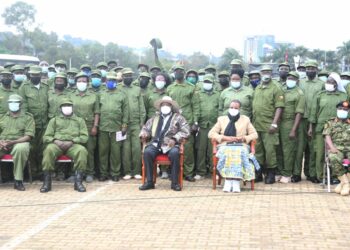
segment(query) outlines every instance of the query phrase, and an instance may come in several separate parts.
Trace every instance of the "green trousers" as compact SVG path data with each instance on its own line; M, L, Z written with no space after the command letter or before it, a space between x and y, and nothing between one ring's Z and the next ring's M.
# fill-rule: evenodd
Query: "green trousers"
M329 153L328 155L329 159L333 172L333 174L337 177L339 177L345 174L346 172L344 167L342 164L342 163L344 156L343 152L340 152L339 150L339 152L335 154L333 153Z
M200 128L200 129L196 138L197 162L196 174L203 176L206 175L207 171L207 165L211 166L210 167L210 171L212 168L212 145L210 140L208 137L208 132L209 132L211 128Z
M62 151L56 144L52 143L51 143L46 146L46 147L43 154L43 162L42 160L43 171L54 171L55 169L55 164L56 160L60 155L64 154L71 158L74 162L74 166L73 167L74 171L79 171L83 172L86 170L87 162L87 151L85 147L81 145L77 144L73 144L66 152Z
M286 121L282 121L280 127L280 140L281 146L278 148L281 148L283 157L282 156L283 162L283 164L280 172L282 176L290 177L292 175L294 164L295 166L295 160L297 149L297 138L295 139L290 139L289 136L290 132L293 128L294 120L290 120Z
M261 166L263 166L268 169L276 169L277 167L277 163L276 148L279 144L279 136L278 132L274 133L275 134L270 134L267 132L258 132L258 137L257 142L255 147L256 151L256 155L255 153L256 158Z
M95 173L95 152L97 141L97 137L95 136L89 135L87 144L88 158L87 164L86 175L94 175Z
M187 176L193 176L194 174L194 136L191 134L187 140L184 146L184 175Z
M317 133L316 132L314 141L315 141L314 145L315 159L315 163L316 175L317 179L322 180L323 176L323 170L325 158L325 142L322 133Z
M139 124L133 125L134 124L129 124L127 134L127 139L123 141L122 150L122 161L123 171L124 175L129 175L133 176L137 175L141 175L141 142L139 137L140 131L140 126Z
M100 174L101 177L108 177L109 175L114 176L120 176L121 172L121 158L122 142L116 142L116 132L110 132L100 131L99 133L98 142L99 146ZM110 171L108 170L110 165Z
M23 181L23 173L26 163L28 159L30 149L30 145L28 141L23 143L19 143L15 144L10 152L0 150L0 157L1 157L6 154L11 154L13 158L13 171L14 179L19 181Z
M42 174L42 170L43 150L44 148L42 139L45 132L45 128L36 128L35 133L35 135L31 141L31 145L30 150L29 159L31 166L32 174L34 177L37 176L41 176Z

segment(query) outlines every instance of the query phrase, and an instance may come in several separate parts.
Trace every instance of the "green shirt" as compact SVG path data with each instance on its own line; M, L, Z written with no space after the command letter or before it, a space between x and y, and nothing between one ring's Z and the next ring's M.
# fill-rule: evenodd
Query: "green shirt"
M302 90L297 86L291 89L288 89L285 85L283 88L285 99L285 107L283 111L282 118L282 122L285 121L294 121L297 113L304 114L305 106L305 96Z
M8 112L8 97L13 94L17 94L15 90L12 87L9 89L4 88L1 84L0 86L0 115L4 114Z
M107 90L100 93L100 121L99 130L107 132L115 132L120 131L123 125L127 125L129 120L129 110L127 97L125 93L119 87L114 90Z
M315 133L322 133L324 125L327 121L333 117L336 117L337 111L336 105L342 101L348 100L347 94L339 91L331 92L323 90L317 94L314 98L310 109L310 113L308 119L310 123L316 124Z
M313 98L318 92L322 90L324 86L324 82L323 82L316 77L312 80L308 80L308 78L302 79L299 84L300 88L303 90L305 97L306 105L305 109L304 118L308 118L309 116L310 110L312 103Z
M213 90L209 92L204 90L203 90L198 93L198 94L200 106L200 114L198 123L200 128L212 128L217 121L217 118L219 115L218 111L219 103L220 92Z
M200 112L199 99L194 86L192 86L185 82L179 83L175 81L174 83L167 87L166 94L169 96L179 104L180 110L181 115L184 116L189 125L193 125L196 122L198 122L198 120Z
M137 86L132 84L129 86L124 85L126 84L120 84L120 89L124 92L126 96L128 101L129 113L129 124L140 125L144 124L146 117L146 113L142 95L140 87Z
M160 100L161 99L166 95L165 90L165 89L161 91L157 91L156 87L152 89L149 94L145 100L145 105L147 117L147 120L153 116L156 112L157 110L154 105L156 101Z
M0 118L0 139L3 140L15 140L20 138L24 136L29 136L33 138L35 134L35 125L33 117L31 114L23 112L20 113L19 116L13 116L8 112Z
M12 80L11 84L11 88L16 92L17 95L19 90L19 89L24 81L19 83L19 85L16 81Z
M88 132L84 120L74 114L68 118L62 114L55 117L50 120L48 124L47 128L43 137L43 143L51 143L55 140L69 141L73 141L73 143L79 144L83 144L87 143L88 137Z
M284 94L282 90L274 81L271 81L267 84L259 84L256 88L254 92L252 105L253 113L253 125L257 131L267 132L271 125L273 121L276 109L285 107L284 98Z
M27 112L31 113L34 117L36 128L45 128L47 124L48 120L48 96L49 86L41 81L40 85L40 89L36 88L31 82L27 81L22 84L19 90L19 94L22 96L23 100L22 109Z
M60 114L59 105L62 100L63 99L68 97L70 93L66 90L63 90L65 91L59 93L54 90L49 90L48 95L48 106L49 104L48 111L48 118L50 119Z
M252 115L252 105L253 93L254 93L253 89L246 86L242 86L241 88L237 89L230 87L221 92L219 103L219 115L226 115L228 109L232 100L238 100L241 102L240 113L247 116L251 119Z

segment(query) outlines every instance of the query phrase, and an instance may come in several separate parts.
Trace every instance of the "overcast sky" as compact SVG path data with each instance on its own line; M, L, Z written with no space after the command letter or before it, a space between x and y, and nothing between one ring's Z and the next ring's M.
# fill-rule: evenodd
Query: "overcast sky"
M66 34L76 37L96 40L104 44L112 42L133 47L144 47L149 45L149 41L154 37L160 38L163 43L163 48L174 53L190 54L196 51L200 51L206 54L212 53L217 56L221 55L226 47L233 47L237 49L243 54L244 39L248 36L270 34L274 35L277 41L288 42L314 49L321 49L334 50L345 41L350 40L349 24L350 20L350 0L316 1L298 0L292 1L274 0L213 0L209 1L187 0L168 1L164 0L124 0L120 1L106 0L90 1L66 0L27 0L26 2L34 5L37 10L36 21L44 31L53 31L62 36ZM16 2L9 0L0 0L0 14L7 7ZM0 17L0 31L10 30L4 24L4 19Z

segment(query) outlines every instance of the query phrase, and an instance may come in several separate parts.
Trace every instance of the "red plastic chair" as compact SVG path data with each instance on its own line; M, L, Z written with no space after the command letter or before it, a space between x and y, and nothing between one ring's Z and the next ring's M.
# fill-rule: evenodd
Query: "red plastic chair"
M3 155L0 159L0 163L3 162L8 162L13 163L13 158L11 154L7 154ZM32 185L32 175L31 170L30 163L31 162L27 161L27 164L26 164L28 172L29 181ZM2 183L1 168L0 169L0 183Z

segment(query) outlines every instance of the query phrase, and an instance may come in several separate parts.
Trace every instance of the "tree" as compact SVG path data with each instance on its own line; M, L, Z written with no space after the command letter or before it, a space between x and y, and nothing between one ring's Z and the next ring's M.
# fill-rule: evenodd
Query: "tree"
M343 60L344 58L344 63L347 68L349 69L350 61L350 40L346 42L343 42L342 46L337 47L337 55L340 60Z
M209 57L205 55L200 52L194 52L194 53L186 59L187 63L186 68L190 69L200 70L198 69L205 68L209 63Z
M230 62L234 59L238 59L242 60L242 57L236 49L232 48L225 48L224 52L221 57L219 61L218 66L219 71L226 70L228 70L230 65Z

